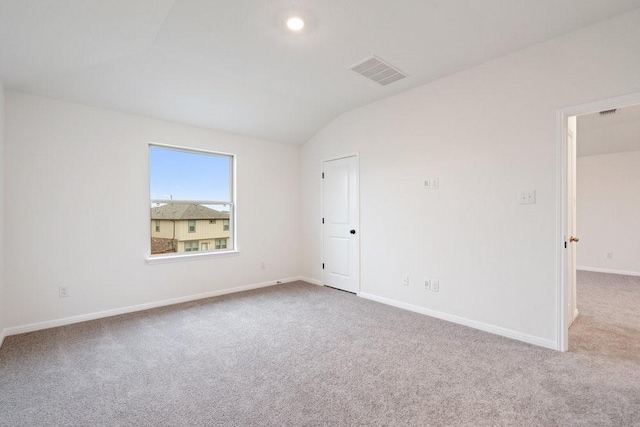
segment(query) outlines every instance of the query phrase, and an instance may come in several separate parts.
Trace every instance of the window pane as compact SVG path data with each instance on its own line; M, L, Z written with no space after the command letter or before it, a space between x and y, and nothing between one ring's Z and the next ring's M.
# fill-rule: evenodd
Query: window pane
M193 151L150 145L150 205L152 225L151 242L151 255L198 251L211 251L230 248L234 249L233 196L233 156L229 155Z
M231 201L231 176L232 160L230 156L203 153L188 152L156 146L150 146L150 167L151 199L166 200L190 200Z

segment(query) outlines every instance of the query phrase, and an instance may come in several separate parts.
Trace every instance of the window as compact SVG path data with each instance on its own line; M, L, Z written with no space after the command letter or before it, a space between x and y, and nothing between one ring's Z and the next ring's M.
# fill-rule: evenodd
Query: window
M234 156L220 153L208 152L150 144L150 207L152 224L158 233L162 224L162 235L153 238L151 244L151 255L164 255L181 252L210 251L217 249L235 250L234 234L235 229L234 216L235 207L233 174L234 166ZM223 227L214 227L207 224L217 224L220 219L223 223ZM202 241L207 243L198 244Z
M226 249L227 247L227 239L216 239L215 242L215 249Z
M184 244L185 252L198 251L198 241L186 241Z

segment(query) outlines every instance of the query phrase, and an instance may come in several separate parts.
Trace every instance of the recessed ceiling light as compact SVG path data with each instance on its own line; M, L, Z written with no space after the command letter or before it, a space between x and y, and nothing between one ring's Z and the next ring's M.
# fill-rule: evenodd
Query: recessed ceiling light
M292 17L287 20L287 26L290 30L295 31L299 31L303 28L305 24L303 20L301 18L297 17Z

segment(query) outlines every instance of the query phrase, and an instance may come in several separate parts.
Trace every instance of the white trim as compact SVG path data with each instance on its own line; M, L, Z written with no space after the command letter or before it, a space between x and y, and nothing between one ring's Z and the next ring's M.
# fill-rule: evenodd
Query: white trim
M568 143L568 114L558 110L557 123L557 153L556 178L557 184L556 193L557 197L556 228L556 316L556 349L564 352L568 351L568 322L566 322L567 291L568 281L566 274L568 260L564 246L567 242L567 220L568 198L567 189L568 185L567 176L568 161L567 157Z
M360 155L359 151L354 151L356 152L345 153L338 155L333 156L324 158L321 160L321 164L324 164L324 162L338 160L350 157L358 157L359 160L359 154Z
M151 160L150 151L152 146L190 153L191 152L208 155L214 155L231 158L231 168L230 172L231 188L231 194L232 200L228 202L198 201L186 200L168 200L176 202L205 202L199 204L227 204L231 206L231 211L232 215L229 219L233 225L232 230L233 231L229 237L232 249L228 253L230 254L240 252L237 229L238 208L236 203L237 199L237 169L238 155L230 153L206 150L202 149L159 143L151 141L147 143L147 187L149 190L149 201L152 202L150 191L151 191ZM146 257L146 263L151 264L179 261L183 261L183 259L179 259L174 255L162 257L151 257L150 251ZM150 226L147 242L151 242L152 234ZM147 211L149 221L152 221L150 208L148 206ZM206 258L210 258L210 256L203 256L198 259ZM190 253L188 256L192 257L195 255ZM218 253L213 257L220 257ZM165 258L164 260L160 261L161 258Z
M320 286L324 286L321 280L314 279L306 277L301 276L299 279L299 280L312 284Z
M213 251L203 252L192 252L176 255L164 255L148 256L146 259L146 263L151 265L175 262L188 261L204 259L227 257L239 255L239 251L235 250L230 251L214 252Z
M161 143L151 141L147 143L150 145L157 146L162 148L169 149L176 151L180 151L188 153L193 152L210 155L229 156L233 157L236 154L226 152L207 150L209 149L203 149L184 146L175 145L171 144Z
M605 269L601 268L585 267L580 266L576 267L577 270L603 273L623 275L630 276L640 276L640 272L628 271L621 270Z
M9 335L7 331L7 329L2 329L4 330L0 330L0 348L2 347L5 337Z
M465 326L502 336L549 349L556 350L557 346L555 341L538 337L489 324L429 309L366 293L361 292L358 295L363 298L422 314Z
M150 199L150 203L160 204L183 203L195 204L206 205L223 205L234 206L234 203L230 201L203 200L191 200L193 199L185 200L163 199ZM225 218L214 218L217 219L227 219ZM210 219L208 218L201 218L204 219ZM194 219L200 219L199 217ZM168 219L162 219L165 220L170 220ZM188 220L193 220L192 218Z
M113 316L140 311L197 300L218 296L251 290L301 280L300 277L293 277L279 280L273 280L259 283L212 291L204 293L193 295L162 300L154 302L146 303L114 309L80 315L58 319L28 324L4 329L3 334L7 336L30 332L73 324Z
M567 153L568 117L597 112L614 108L619 108L640 103L640 91L630 94L596 101L580 105L559 109L557 114L556 155L557 162L556 167L556 178L557 184L556 193L556 241L558 245L556 251L556 332L557 349L561 351L568 351L568 325L567 318L570 314L566 311L568 294L567 259L563 246L566 240L567 228L567 215L569 204L567 193L567 177L568 169Z

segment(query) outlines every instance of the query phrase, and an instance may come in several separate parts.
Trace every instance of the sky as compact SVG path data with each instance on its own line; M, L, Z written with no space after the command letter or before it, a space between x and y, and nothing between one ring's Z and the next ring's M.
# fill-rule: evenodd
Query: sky
M195 200L206 201L231 201L231 157L218 155L186 152L162 147L150 146L150 189L151 199Z

